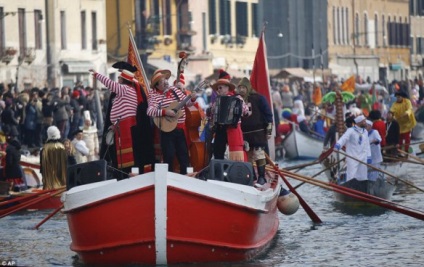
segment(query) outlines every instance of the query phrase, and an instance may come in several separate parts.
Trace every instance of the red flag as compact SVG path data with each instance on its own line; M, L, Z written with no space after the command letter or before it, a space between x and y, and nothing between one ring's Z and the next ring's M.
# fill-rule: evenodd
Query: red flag
M149 83L146 76L137 48L131 30L129 30L130 34L130 38L128 50L127 61L130 64L137 67L137 71L135 73L135 77L138 81L146 95L148 97L148 93Z
M271 88L269 80L269 76L267 58L266 47L265 42L264 31L262 31L255 57L253 68L251 73L250 80L252 86L255 90L266 98L272 110L273 105L272 104L271 92Z
M272 112L275 117L273 106L271 95L271 89L269 77L266 48L265 42L264 31L262 31L255 57L252 72L250 77L250 81L253 88L260 94L264 96L267 100ZM275 159L275 139L271 137L268 141L268 145L269 151L271 158ZM274 125L273 130L273 137L275 137L276 130L275 128L279 125Z

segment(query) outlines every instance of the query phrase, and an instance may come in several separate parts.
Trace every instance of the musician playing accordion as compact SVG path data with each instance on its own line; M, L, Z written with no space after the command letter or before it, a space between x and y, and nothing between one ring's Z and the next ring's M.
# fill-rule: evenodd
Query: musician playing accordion
M227 143L229 148L229 159L236 161L247 161L247 156L244 150L244 143L243 136L240 124L241 124L241 116L247 115L248 109L241 96L235 94L235 85L231 83L228 79L218 79L216 83L212 85L213 90L215 90L218 96L215 102L212 106L212 117L213 127L215 130L215 137L213 147L213 154L215 159L224 159Z
M248 150L249 161L256 162L258 176L257 179L257 183L262 185L266 183L265 174L266 159L265 154L265 149L267 145L267 140L271 137L272 131L273 115L270 107L264 96L261 95L253 89L248 78L243 78L239 83L237 89L238 92L243 98L249 108L248 115L241 118L241 128L243 132L243 137L245 141L249 143L249 152Z

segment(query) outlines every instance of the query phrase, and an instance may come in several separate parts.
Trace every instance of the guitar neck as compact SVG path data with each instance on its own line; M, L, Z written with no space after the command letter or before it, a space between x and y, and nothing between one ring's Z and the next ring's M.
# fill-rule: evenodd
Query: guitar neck
M191 99L191 95L186 96L174 109L177 110L179 110L185 105L186 105L187 102Z
M179 110L191 99L191 95L189 95L187 96L173 109L178 111ZM207 84L206 81L201 81L203 82L199 83L193 91L196 92L197 92Z

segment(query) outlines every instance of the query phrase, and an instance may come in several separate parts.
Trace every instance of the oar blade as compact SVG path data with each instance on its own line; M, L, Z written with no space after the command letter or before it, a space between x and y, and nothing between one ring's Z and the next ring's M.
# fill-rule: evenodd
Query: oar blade
M424 212L407 207L400 204L396 203L371 195L339 185L318 180L302 175L293 173L286 171L282 170L281 173L286 175L294 179L314 185L318 186L325 189L333 191L350 196L359 200L377 205L388 209L393 210L417 219L424 220Z
M270 158L267 154L265 154L266 158L269 163L280 176L283 180L284 182L292 193L297 196L298 199L300 204L314 223L322 223L321 219L318 216L309 206L298 193L291 185L281 172L279 169Z

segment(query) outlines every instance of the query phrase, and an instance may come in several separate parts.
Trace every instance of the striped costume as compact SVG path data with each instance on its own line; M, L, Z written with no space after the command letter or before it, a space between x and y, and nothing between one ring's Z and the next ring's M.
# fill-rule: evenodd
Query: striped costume
M169 171L174 171L173 166L174 157L176 156L180 165L180 174L186 174L186 168L189 166L188 151L186 139L186 129L185 125L186 115L185 111L182 107L182 116L178 118L177 125L175 129L169 132L163 132L161 131L157 137L156 141L160 143L163 156L163 162L168 164ZM149 91L147 115L153 117L163 117L166 113L166 108L168 108L170 104L176 101L180 102L188 96L176 87L172 86L164 92L154 89ZM188 107L193 105L193 101L188 101L185 105Z
M116 96L113 101L109 119L114 126L116 123L115 130L116 157L117 155L118 168L126 168L134 166L133 142L132 129L136 124L137 97L137 93L135 88L126 84L121 84L110 79L102 74L96 73L95 77L102 83L112 92L116 93Z

